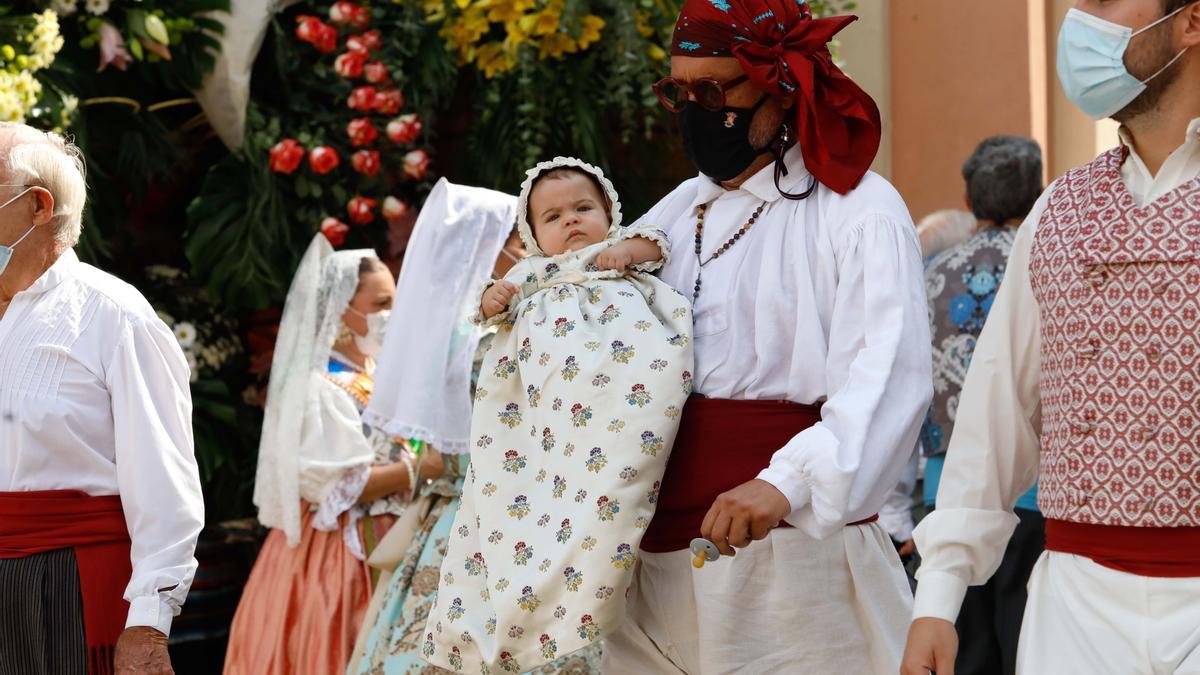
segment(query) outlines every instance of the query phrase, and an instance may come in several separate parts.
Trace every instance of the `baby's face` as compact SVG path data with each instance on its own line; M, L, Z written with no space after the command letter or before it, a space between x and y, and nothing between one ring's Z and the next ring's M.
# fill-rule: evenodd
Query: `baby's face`
M530 195L529 215L538 245L548 257L581 249L604 240L607 236L610 224L600 192L588 177L575 173L566 176L546 178L538 182Z

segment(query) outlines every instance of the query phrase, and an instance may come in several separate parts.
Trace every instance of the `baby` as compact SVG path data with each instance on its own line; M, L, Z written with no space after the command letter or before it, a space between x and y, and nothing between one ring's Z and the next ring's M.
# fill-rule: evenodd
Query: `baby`
M540 250L542 255L554 256L579 250L608 239L613 228L612 201L605 195L599 177L583 169L568 165L547 170L532 181L528 202L527 218L532 222L536 245L531 250ZM663 260L663 252L657 242L638 236L618 241L597 254L595 264L600 269L624 272L631 266ZM490 318L505 310L521 289L515 284L502 279L484 292L480 308L483 318ZM666 240L662 234L659 241Z
M518 230L531 255L483 291L476 321L500 327L481 370L472 417L473 455L442 570L438 598L428 620L422 654L432 665L471 672L525 672L590 645L618 626L641 538L652 517L661 478L692 381L691 322L689 302L650 273L662 265L671 248L665 234L653 227L621 228L620 202L601 170L575 159L557 158L529 170L518 201Z

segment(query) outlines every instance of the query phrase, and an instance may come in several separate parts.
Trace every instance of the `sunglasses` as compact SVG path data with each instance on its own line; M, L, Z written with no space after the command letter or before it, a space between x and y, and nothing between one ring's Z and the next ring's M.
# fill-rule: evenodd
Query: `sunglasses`
M683 82L668 76L654 84L653 89L663 106L673 113L681 112L692 100L708 111L718 111L725 108L726 92L748 80L748 76L744 74L723 84L713 79L705 78L689 83Z

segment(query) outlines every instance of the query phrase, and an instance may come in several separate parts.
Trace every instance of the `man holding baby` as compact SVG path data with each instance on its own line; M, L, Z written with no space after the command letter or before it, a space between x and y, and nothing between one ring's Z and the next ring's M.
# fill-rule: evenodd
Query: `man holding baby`
M686 0L675 30L670 75L654 87L664 105L677 115L686 152L701 174L679 186L640 221L664 229L673 245L661 278L693 301L695 362L694 385L665 475L655 517L644 537L623 626L605 642L605 672L896 672L911 611L911 593L892 544L876 517L912 451L932 394L930 344L919 242L902 198L884 179L868 170L880 140L880 117L874 101L835 66L826 45L853 17L814 19L806 4L793 0ZM694 536L711 540L725 556L696 570L688 546Z

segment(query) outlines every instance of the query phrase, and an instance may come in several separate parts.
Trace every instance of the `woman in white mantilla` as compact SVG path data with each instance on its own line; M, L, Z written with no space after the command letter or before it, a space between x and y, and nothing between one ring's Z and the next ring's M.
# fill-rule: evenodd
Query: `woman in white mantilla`
M227 674L341 672L345 667L371 595L371 575L364 559L403 509L423 480L437 478L442 472L440 458L364 425L361 415L373 392L374 356L379 350L396 287L389 271L371 250L336 251L319 233L306 251L289 291L274 352L254 496L261 522L273 528L257 560L234 619L225 668Z

